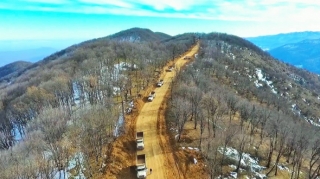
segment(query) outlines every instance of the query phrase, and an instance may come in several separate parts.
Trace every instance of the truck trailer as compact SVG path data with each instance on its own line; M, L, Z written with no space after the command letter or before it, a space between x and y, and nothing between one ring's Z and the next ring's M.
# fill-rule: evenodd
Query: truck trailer
M137 155L136 164L137 178L140 179L145 179L147 175L147 171L148 171L146 164L146 159L145 154L139 154L141 155Z
M143 132L138 132L136 133L136 137L137 149L139 150L143 150L144 148L144 143Z

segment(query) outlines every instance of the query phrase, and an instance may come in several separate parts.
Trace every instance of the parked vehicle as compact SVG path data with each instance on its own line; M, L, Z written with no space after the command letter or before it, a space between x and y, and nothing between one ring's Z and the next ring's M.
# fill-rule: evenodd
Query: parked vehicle
M191 60L193 58L190 56L185 56L184 59L187 60Z
M162 79L160 79L157 84L157 87L161 87L164 83Z
M144 179L146 178L148 169L147 170L146 161L145 154L139 154L141 155L137 155L136 164L137 178L140 179Z
M148 101L153 101L153 100L155 97L156 96L155 91L152 91L148 97Z
M136 135L137 149L139 150L143 150L144 149L144 145L143 132L137 132Z

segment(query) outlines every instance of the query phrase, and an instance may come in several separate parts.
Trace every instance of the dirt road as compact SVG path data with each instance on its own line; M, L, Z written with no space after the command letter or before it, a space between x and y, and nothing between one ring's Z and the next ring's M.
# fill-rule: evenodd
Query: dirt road
M167 66L163 71L163 75L162 75L164 82L163 86L155 89L156 94L156 98L151 102L146 103L141 110L137 120L136 127L136 131L143 131L144 133L145 149L141 151L138 151L138 154L146 154L146 160L148 168L152 168L152 174L148 173L147 179L165 179L184 178L179 173L178 169L174 162L173 155L162 149L161 146L166 146L170 145L169 141L163 140L162 134L158 131L157 124L159 121L158 114L162 103L165 98L165 96L169 89L172 80L176 74L176 70L174 70L171 72L166 72ZM191 50L178 59L175 60L176 69L180 69L184 65L189 61L187 60L183 60L184 56L194 56L197 52L199 48L199 44L194 46Z

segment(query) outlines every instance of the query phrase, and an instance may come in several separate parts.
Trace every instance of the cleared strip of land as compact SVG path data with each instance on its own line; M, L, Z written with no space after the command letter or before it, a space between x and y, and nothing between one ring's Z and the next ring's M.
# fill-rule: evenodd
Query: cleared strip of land
M165 100L165 96L169 91L170 86L173 79L176 74L176 69L171 72L165 70L169 67L165 67L163 70L163 75L162 75L164 82L163 86L155 89L156 94L156 98L152 102L148 102L144 105L139 114L136 125L136 131L144 131L144 138L145 146L144 150L138 152L138 154L146 154L146 160L148 168L152 168L152 174L148 173L148 179L163 179L184 178L179 172L179 170L176 165L174 160L173 155L171 150L166 150L166 146L170 146L170 144L167 137L165 137L165 131L159 131L162 127L158 125L165 125L164 117L159 117L160 107ZM193 56L197 53L199 48L199 44L197 44L188 52L183 56L175 60L175 68L179 69L185 65L189 61L184 59L184 56Z

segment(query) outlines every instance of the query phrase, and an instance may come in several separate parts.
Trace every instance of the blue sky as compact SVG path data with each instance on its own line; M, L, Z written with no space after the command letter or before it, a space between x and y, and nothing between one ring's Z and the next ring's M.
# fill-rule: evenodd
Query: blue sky
M187 32L224 32L244 37L274 34L298 31L320 31L319 17L320 7L320 1L314 0L246 0L242 1L238 0L0 0L0 40L40 40L79 39L83 40L106 36L128 28L137 27L148 28L154 31L160 31L171 35L175 35Z

